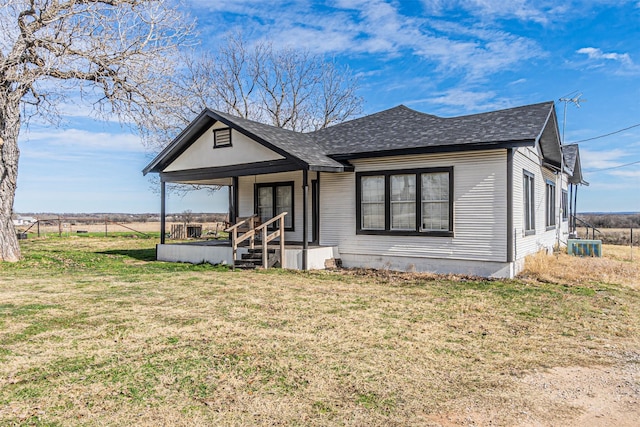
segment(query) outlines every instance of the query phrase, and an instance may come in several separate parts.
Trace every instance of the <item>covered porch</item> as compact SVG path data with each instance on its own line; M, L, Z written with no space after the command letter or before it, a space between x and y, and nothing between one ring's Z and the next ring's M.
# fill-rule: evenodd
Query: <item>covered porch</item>
M158 173L160 178L161 208L161 240L158 249L158 259L191 262L233 263L244 254L242 247L235 251L233 238L229 245L217 244L169 244L165 241L166 229L166 183L229 187L228 209L229 221L233 225L246 218L255 216L263 224L286 212L278 227L282 229L269 239L284 256L284 268L308 269L323 268L325 260L338 257L336 247L321 249L320 208L321 175L327 173L354 172L350 164L337 161L326 156L319 145L314 143L307 134L303 134L236 117L219 111L205 110L144 169L143 173ZM276 231L274 222L269 228L269 234ZM293 247L287 242L299 242Z
M161 239L157 249L157 259L165 261L238 265L252 252L267 251L262 242L267 242L270 253L275 252L278 259L277 266L299 270L322 269L335 264L339 256L337 246L320 246L320 199L319 172L305 170L276 172L253 175L248 167L243 175L220 178L208 171L199 176L184 177L184 173L161 173ZM202 186L228 186L229 239L180 243L170 243L166 241L166 183L195 184ZM255 224L246 220L255 217ZM264 266L268 266L264 257Z

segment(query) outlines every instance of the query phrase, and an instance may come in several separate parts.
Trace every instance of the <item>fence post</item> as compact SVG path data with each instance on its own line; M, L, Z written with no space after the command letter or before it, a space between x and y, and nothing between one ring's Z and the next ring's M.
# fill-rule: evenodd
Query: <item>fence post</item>
M633 262L633 227L631 227L630 230L630 240L631 258L631 262Z

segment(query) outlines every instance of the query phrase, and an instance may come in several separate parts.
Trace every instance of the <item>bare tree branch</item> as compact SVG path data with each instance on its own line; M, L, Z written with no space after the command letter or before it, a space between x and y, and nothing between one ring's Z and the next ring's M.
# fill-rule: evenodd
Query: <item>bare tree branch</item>
M124 122L143 124L164 101L163 90L172 87L171 77L176 67L178 46L188 42L193 29L193 22L171 4L171 0L1 0L0 6L0 260L15 260L20 256L11 219L19 154L17 139L23 120L36 116L52 121L59 117L58 103L65 98L66 90L90 101L92 111L98 115L116 115Z
M289 49L276 50L271 43L259 42L252 44L246 41L240 33L232 33L215 55L186 53L181 61L184 65L181 73L174 74L176 93L165 93L166 99L154 116L159 119L149 124L145 138L146 144L157 152L176 135L203 109L207 107L276 126L303 132L313 131L344 121L361 113L362 99L356 94L358 82L349 69L338 66L336 62L301 50Z

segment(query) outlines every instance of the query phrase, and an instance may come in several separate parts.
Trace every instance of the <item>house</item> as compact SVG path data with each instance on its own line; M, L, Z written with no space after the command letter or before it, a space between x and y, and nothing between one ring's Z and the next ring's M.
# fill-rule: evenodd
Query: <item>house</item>
M229 186L231 221L257 214L263 222L285 211L286 267L304 269L324 268L326 260L341 259L342 266L503 277L512 277L523 269L525 256L566 241L572 206L575 212L577 186L583 184L577 145L561 145L553 101L461 117L444 118L418 112L403 105L310 133L300 133L205 109L142 172L159 174L161 182L161 216L164 220L165 182ZM234 262L229 246L165 244L162 220L163 237L157 251L160 260L196 262Z
M23 226L30 225L36 222L38 220L37 219L33 217L23 216L18 215L13 218L12 221L15 227L16 226Z

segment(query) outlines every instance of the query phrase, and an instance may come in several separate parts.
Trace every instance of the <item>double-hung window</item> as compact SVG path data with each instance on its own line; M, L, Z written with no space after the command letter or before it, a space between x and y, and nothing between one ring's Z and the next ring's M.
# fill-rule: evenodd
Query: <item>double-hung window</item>
M399 174L390 176L391 194L391 230L415 230L416 224L416 174Z
M546 216L546 227L549 229L554 228L556 223L556 187L554 183L550 180L546 180L545 191L546 204L545 208Z
M256 198L255 202L256 212L262 222L265 222L283 212L289 213L284 218L285 230L293 231L294 217L293 200L293 182L256 184Z
M363 176L361 182L361 228L367 230L385 230L385 177L382 175L375 175L373 176Z
M568 221L569 212L568 211L568 193L566 190L562 190L562 198L561 202L562 216L562 220L564 221Z
M524 222L524 226L525 234L535 234L535 212L534 175L524 170L523 177L523 200Z
M422 202L422 220L421 230L449 230L450 216L451 212L449 200L450 200L450 173L438 172L440 173L425 173L421 174Z
M361 172L356 174L357 210L357 234L385 234L453 236L453 167L412 170Z

